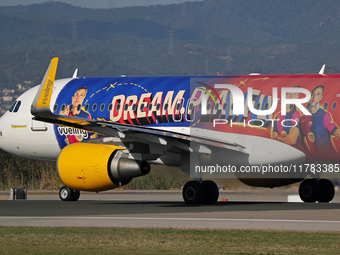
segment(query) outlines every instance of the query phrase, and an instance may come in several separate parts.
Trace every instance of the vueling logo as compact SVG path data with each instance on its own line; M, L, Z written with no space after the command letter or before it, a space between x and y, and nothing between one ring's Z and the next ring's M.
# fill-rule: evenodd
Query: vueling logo
M53 85L53 81L52 80L48 80L47 86L44 89L44 95L42 100L42 104L45 105L49 102L47 102L48 100L51 89L52 85Z

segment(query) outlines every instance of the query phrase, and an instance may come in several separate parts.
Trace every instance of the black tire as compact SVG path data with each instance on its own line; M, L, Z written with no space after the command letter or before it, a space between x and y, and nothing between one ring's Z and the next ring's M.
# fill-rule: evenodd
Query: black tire
M62 201L71 201L72 194L73 194L72 190L68 187L66 186L64 186L60 188L59 192L59 196Z
M205 182L204 180L202 184L204 189L205 195L205 196L203 200L203 204L214 204L217 202L219 195L219 191L217 186L216 183L210 180L206 180Z
M74 190L72 190L72 194L70 200L71 201L78 201L78 200L80 196L80 191Z
M317 180L313 179L306 179L302 182L301 183L299 189L299 195L302 201L312 203L317 202L320 196L320 188L319 183Z
M185 185L182 192L183 198L186 203L190 205L199 204L202 202L203 202L204 196L204 189L202 183L201 183L198 181L190 181L185 184Z
M330 180L326 179L320 179L318 181L320 188L320 196L318 200L319 202L328 203L334 198L335 192L333 183Z

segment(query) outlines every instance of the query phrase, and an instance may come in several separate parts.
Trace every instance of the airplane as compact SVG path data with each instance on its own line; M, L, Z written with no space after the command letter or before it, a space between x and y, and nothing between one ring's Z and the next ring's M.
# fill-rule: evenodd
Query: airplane
M338 101L340 100L339 74L324 74L322 69L319 74L297 75L253 75L213 76L77 77L77 69L71 78L55 79L59 59L53 57L41 83L22 94L0 119L0 148L9 153L37 160L56 161L58 173L64 185L59 191L61 201L78 201L81 191L97 192L114 189L126 185L134 178L149 174L152 165L175 166L190 174L191 180L186 183L182 191L184 201L188 204L215 204L220 194L216 183L208 179L223 178L236 178L249 186L274 188L300 182L299 195L304 202L330 202L336 194L331 180L339 178L340 132L337 125L340 121Z

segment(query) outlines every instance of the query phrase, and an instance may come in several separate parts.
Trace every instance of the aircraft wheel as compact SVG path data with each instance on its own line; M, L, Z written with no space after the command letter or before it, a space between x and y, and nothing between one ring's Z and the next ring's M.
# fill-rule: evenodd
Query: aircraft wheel
M311 202L311 203L315 202L319 199L320 195L320 186L318 181L314 179L304 179L306 180L302 181L299 187L299 195L302 201L307 202Z
M70 201L78 201L78 200L80 196L80 191L74 190L72 190L72 193Z
M202 202L204 198L204 189L202 183L198 181L190 181L185 184L185 185L182 192L183 198L186 203L191 205L196 204L198 204Z
M64 186L60 188L59 192L59 196L62 201L70 201L72 194L72 192L70 188L66 186Z
M64 186L60 188L59 192L59 196L62 201L76 201L78 200L80 196L80 192L72 189L66 186Z
M320 179L318 181L320 188L320 196L318 200L320 202L329 203L334 197L335 192L333 183L330 180L326 179Z
M219 191L217 186L216 183L210 180L205 180L207 181L203 181L202 183L205 193L204 199L203 200L203 204L214 204L217 202L219 195Z

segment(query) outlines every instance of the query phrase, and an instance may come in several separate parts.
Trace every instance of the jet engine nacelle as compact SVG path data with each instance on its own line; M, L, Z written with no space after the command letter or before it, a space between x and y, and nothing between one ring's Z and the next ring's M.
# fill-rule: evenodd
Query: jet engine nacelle
M112 189L126 184L130 182L132 178L148 174L150 171L150 166L148 162L144 161L137 161L128 158L124 158L122 151L124 148L112 145L95 144L87 143L75 143L65 147L61 152L58 158L57 165L58 172L61 179L65 185L73 189L81 191L100 191Z

